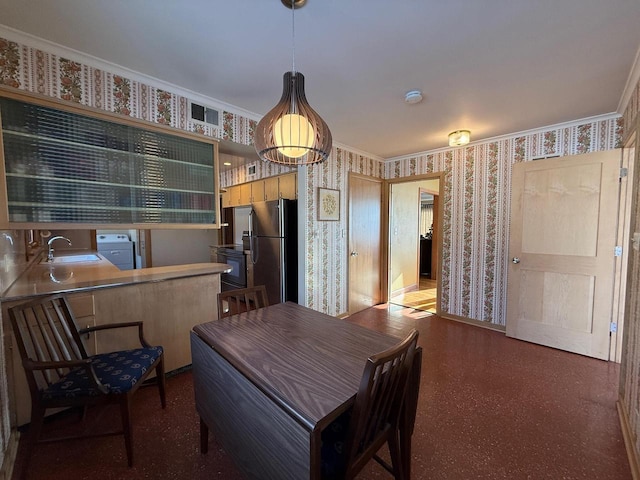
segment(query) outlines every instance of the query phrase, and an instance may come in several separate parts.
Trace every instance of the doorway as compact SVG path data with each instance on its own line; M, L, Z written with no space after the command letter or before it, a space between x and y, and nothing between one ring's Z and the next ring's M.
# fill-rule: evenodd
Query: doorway
M388 195L389 228L388 235L388 293L389 303L435 314L439 312L438 295L441 210L441 182L440 174L430 174L423 176L389 182Z

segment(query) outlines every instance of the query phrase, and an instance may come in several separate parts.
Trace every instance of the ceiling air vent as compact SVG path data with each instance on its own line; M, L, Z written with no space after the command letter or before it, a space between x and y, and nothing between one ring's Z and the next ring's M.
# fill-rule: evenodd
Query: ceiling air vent
M200 123L206 124L214 126L219 126L219 114L218 110L191 102L190 114L191 120L195 122Z

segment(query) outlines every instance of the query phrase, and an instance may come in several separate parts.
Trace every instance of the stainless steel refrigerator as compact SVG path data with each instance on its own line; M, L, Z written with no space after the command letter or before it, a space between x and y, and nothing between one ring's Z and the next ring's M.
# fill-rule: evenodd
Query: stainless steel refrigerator
M251 254L250 258L253 265L253 285L265 285L270 305L287 301L298 302L297 277L297 200L280 199L275 201L259 202L252 204L252 208L249 218L249 238Z

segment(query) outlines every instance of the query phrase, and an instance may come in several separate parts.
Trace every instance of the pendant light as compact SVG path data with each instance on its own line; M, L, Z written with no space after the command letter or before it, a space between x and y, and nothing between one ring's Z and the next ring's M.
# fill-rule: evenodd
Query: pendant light
M295 9L303 7L307 0L280 0L284 5L292 10L292 32L293 54L292 71L284 73L283 94L278 104L265 115L256 126L254 141L256 150L261 159L276 163L294 166L318 163L324 161L330 154L332 143L331 133L327 125L321 117L314 111L306 100L304 86L304 76L295 70Z

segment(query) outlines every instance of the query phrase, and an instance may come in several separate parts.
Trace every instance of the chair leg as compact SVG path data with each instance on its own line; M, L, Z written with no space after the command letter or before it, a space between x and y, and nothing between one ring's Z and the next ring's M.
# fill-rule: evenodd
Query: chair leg
M160 360L160 361L156 367L156 372L157 380L161 402L162 409L166 409L166 380L164 368L164 356Z
M403 474L407 479L411 478L411 432L409 428L402 425L400 427L399 434L400 452L401 462L403 470Z
M120 403L123 431L129 468L133 466L133 452L132 429L130 414L131 398L129 394L122 395Z
M26 474L26 471L30 462L30 458L32 454L36 444L39 440L44 420L45 409L33 403L32 404L31 421L29 425L24 464L22 471L23 473L23 478Z
M391 461L392 463L394 478L397 480L403 480L405 479L404 475L403 460L400 447L398 433L397 431L392 434L388 440Z
M209 433L208 427L201 416L200 419L200 446L201 454L206 454L208 451L208 431Z

